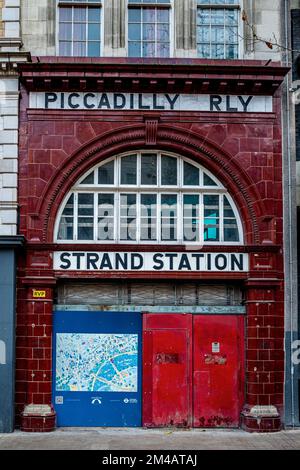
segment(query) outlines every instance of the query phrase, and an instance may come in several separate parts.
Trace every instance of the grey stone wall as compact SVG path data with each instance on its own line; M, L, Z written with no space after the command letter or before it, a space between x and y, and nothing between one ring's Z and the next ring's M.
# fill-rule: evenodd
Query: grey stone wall
M57 24L56 20L57 4L56 0L19 0L21 4L21 25L24 50L30 51L32 55L56 55ZM104 16L104 35L103 56L126 56L127 6L127 0L107 0L103 2ZM174 0L174 11L172 15L174 19L173 40L175 57L196 57L196 0ZM250 23L254 25L257 35L263 39L268 40L276 39L280 41L281 0L244 0L243 5ZM250 29L245 28L245 24L241 21L240 30L241 58L280 60L280 52L275 47L272 51L261 41L254 41ZM16 0L6 0L14 2Z

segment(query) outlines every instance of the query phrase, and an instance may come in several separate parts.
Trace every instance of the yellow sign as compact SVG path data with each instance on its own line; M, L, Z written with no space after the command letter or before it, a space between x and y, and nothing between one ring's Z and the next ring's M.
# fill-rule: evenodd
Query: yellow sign
M46 291L44 290L35 290L34 288L33 293L33 298L45 298L46 296Z

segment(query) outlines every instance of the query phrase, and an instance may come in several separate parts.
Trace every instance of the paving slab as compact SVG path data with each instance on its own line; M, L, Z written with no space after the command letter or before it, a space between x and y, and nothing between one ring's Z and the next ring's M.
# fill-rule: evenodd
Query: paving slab
M288 430L277 433L262 434L256 433L251 434L238 430L204 430L200 429L182 430L165 429L161 430L122 428L61 428L51 433L25 433L18 430L11 434L0 434L0 450L236 450L300 450L300 429Z

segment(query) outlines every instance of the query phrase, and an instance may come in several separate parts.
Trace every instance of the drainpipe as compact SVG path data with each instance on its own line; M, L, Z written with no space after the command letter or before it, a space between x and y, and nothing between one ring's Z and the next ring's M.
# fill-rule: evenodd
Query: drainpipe
M285 263L285 267L288 269L289 289L289 303L285 302L285 307L287 311L285 315L285 326L289 327L290 333L290 379L291 418L291 424L293 428L297 425L298 420L295 415L295 378L294 374L295 370L292 360L293 349L292 349L294 329L293 321L294 317L293 306L296 307L294 304L294 277L293 273L294 269L294 260L297 258L293 256L291 251L295 249L295 243L293 243L293 235L295 228L293 222L293 206L294 208L292 197L293 193L292 170L293 159L294 153L291 147L291 131L290 118L292 110L290 104L289 79L288 75L285 86L285 94L287 118L287 131L285 136L286 140L285 153L286 153L287 163L284 167L287 171L288 184L287 185L287 194L288 208L287 215L288 221L286 225L288 232L289 247L288 248L288 267ZM290 12L290 0L284 1L284 38L285 44L284 63L286 66L290 66L289 56L290 40L289 42L290 30L289 24ZM286 363L286 374L288 365Z

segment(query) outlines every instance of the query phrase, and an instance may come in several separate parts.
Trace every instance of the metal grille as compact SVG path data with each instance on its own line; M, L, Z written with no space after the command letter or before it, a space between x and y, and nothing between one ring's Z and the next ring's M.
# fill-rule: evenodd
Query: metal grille
M80 282L78 283L61 283L57 289L57 304L62 305L106 305L161 306L165 305L172 306L194 306L217 305L241 305L243 301L243 294L240 286L221 284L214 285L195 283L143 282L138 282L84 283Z

